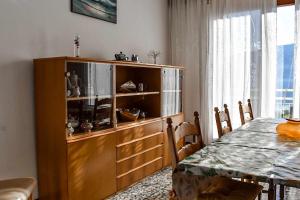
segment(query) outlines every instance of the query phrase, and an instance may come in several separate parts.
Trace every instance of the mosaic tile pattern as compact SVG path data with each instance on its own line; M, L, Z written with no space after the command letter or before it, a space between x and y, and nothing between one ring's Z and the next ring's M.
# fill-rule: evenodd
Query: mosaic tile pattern
M159 200L163 200L168 199L169 195L169 191L171 190L172 184L172 172L171 168L166 168L142 180L136 184L130 187L126 190L118 193L114 196L110 197L109 200Z
M169 196L169 191L171 190L172 172L171 168L166 168L142 180L136 184L123 191L122 191L111 197L107 200L167 200ZM285 192L285 196L284 200L300 200L300 190L293 188L286 188ZM262 194L262 200L267 200L267 194ZM264 184L266 190L267 188L267 184ZM277 199L279 199L279 194L277 194Z

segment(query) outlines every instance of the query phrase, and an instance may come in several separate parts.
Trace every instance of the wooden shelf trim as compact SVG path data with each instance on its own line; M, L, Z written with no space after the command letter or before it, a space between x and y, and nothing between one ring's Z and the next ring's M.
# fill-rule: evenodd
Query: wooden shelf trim
M132 155L128 157L118 160L117 159L117 163L120 163L132 158L136 157L137 156L145 153L149 151L153 150L157 148L165 146L162 144L159 145L157 145L153 147L147 149L138 153Z
M161 157L159 157L155 159L142 165L127 172L118 176L117 175L117 179L122 178L122 177L127 175L133 172L146 166L150 164L160 160L164 158Z
M152 95L156 95L161 93L159 91L155 91L153 92L142 92L128 93L118 93L117 92L116 97L122 97L133 96L137 96Z
M148 138L155 137L155 136L163 134L163 132L159 132L149 135L136 139L132 140L128 142L123 143L115 146L118 148L129 144L130 144L143 140Z

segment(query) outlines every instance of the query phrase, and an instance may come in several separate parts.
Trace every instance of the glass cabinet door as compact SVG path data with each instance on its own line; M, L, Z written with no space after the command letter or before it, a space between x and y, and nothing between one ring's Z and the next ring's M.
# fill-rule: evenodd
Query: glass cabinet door
M178 114L182 112L182 79L183 75L182 70L178 69L168 68L163 68L162 70L163 84L162 89L163 87L162 96L162 103L163 101L162 108L162 116L168 116Z
M67 126L70 132L74 129L74 134L100 130L113 127L113 86L112 82L113 72L111 64L94 63L72 62L67 62L66 71L66 85L67 107Z

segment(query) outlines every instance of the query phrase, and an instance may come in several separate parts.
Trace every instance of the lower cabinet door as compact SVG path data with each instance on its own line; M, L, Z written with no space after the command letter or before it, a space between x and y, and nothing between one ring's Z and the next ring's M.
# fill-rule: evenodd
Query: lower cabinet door
M69 200L98 200L103 199L116 192L116 138L114 133L110 134L104 135L71 143L68 144L68 192Z

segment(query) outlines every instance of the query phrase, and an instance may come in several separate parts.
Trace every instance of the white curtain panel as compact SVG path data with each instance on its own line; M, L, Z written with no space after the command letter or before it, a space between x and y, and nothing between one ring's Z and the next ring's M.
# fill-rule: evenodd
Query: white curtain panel
M199 109L201 119L202 131L204 135L204 140L207 144L217 137L213 108L216 106L221 107L225 102L229 107L234 129L240 125L238 102L240 100L244 102L250 97L253 102L254 112L256 116L265 116L274 117L275 113L276 59L276 0L169 0L171 51L171 59L173 64L181 64L186 66L184 88L185 88L184 109L188 120L192 119L192 112Z
M207 83L212 82L212 70L209 69L208 62L208 50L209 46L208 39L208 13L210 5L203 1L191 0L186 1L184 0L169 0L169 8L170 44L171 60L173 64L182 65L185 67L184 76L184 100L183 98L184 105L185 119L192 121L193 119L193 112L197 110L200 114L201 127L203 134L203 140L207 142L213 138L207 133L211 133L212 131L213 116L212 109L213 105L212 98L212 85Z
M294 66L294 99L293 112L293 116L299 118L300 116L300 0L295 0L295 15L296 13L295 19L296 23L295 37L295 52L294 57L295 55Z

